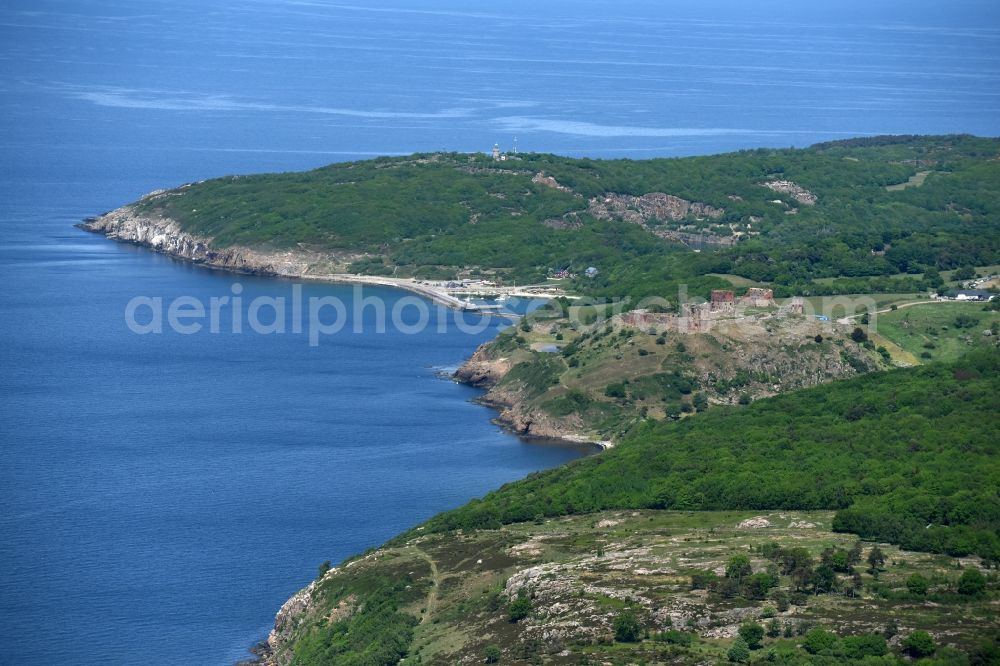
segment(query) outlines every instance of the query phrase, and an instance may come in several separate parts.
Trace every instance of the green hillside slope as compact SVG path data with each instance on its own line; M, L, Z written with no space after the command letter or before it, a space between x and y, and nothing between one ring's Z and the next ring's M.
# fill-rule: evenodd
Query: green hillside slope
M697 510L838 509L833 528L915 549L959 555L971 553L1000 562L1000 357L996 349L970 353L957 362L873 374L763 400L746 407L719 408L680 422L654 424L607 453L533 475L429 521L423 529L485 528L536 518L611 509L642 508Z
M512 664L767 663L796 664L994 664L1000 657L1000 634L995 614L999 579L989 568L1000 562L1000 408L1000 351L980 349L955 362L873 374L763 400L744 408L719 408L675 423L655 425L603 454L516 482L454 511L447 512L334 570L323 568L315 583L298 594L279 618L266 655L268 663L286 665L508 663Z
M212 238L214 246L241 245L263 248L298 248L349 256L356 272L439 277L483 273L520 281L539 281L558 269L580 275L588 265L601 269L596 279L576 277L575 290L597 296L665 295L681 281L699 290L728 284L718 278L701 278L708 273L728 274L774 285L777 294L909 292L924 286L923 270L1000 263L1000 160L1000 140L963 136L940 137L882 137L819 145L800 150L756 150L706 157L634 161L576 159L529 153L501 162L484 155L430 154L332 165L309 172L220 178L186 186L139 205L145 212L174 219L186 230Z

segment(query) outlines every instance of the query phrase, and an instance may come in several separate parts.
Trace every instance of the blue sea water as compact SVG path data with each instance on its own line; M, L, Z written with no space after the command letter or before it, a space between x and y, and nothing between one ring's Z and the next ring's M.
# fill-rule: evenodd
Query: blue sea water
M311 579L319 562L361 552L420 520L527 473L571 460L584 450L519 442L489 423L490 412L469 402L477 392L438 378L496 332L361 333L333 336L310 348L303 335L133 335L124 324L124 306L134 296L226 296L238 280L246 298L289 295L290 283L211 272L79 231L71 225L153 189L224 174L301 169L379 154L504 147L592 156L670 156L754 147L801 145L862 134L965 132L1000 135L1000 9L993 1L823 2L706 0L697 2L511 2L302 0L7 0L0 9L0 625L5 628L3 664L225 664L238 660L265 632L282 600ZM305 285L306 295L353 298L343 286ZM404 295L375 290L391 304Z

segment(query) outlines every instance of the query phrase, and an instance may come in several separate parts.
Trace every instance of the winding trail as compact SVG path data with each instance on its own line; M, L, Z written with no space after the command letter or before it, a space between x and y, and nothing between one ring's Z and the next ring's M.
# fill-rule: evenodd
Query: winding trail
M423 615L420 623L424 624L430 621L436 610L438 602L438 592L442 578L439 573L436 563L432 557L423 550L414 544L411 547L415 553L428 563L431 571L432 582L432 586L427 596L426 605L426 611Z
M919 300L900 304L896 304L896 310L918 305L929 305L951 303L968 303L973 301L936 300ZM869 313L865 312L861 312L837 320L838 323L845 324L850 324L852 319L857 318ZM875 315L892 311L892 306L875 311Z

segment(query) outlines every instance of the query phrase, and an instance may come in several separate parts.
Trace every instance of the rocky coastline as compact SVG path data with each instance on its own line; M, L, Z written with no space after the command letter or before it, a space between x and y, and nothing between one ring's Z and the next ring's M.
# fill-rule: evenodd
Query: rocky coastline
M324 255L303 250L266 251L240 246L217 248L212 245L212 239L185 232L175 220L146 214L141 209L141 204L171 194L166 191L157 191L146 195L137 202L85 220L78 227L87 231L102 234L109 239L138 245L175 258L212 268L238 273L339 283L362 283L406 289L446 305L455 307L457 300L437 293L421 285L404 281L339 273L353 257ZM487 391L476 401L499 412L494 422L520 437L533 439L556 440L579 444L593 444L602 448L610 448L611 442L595 441L574 431L572 423L529 410L518 390L497 386L513 365L507 358L493 359L486 352L489 343L484 343L453 375L454 380Z
M76 226L84 230L102 234L108 239L135 244L180 259L214 268L223 269L235 272L269 276L304 277L320 258L316 255L300 251L264 252L238 246L223 248L214 248L210 239L185 232L173 219L151 216L140 212L134 203L92 218L88 218ZM143 196L138 203L148 201L164 194L156 192Z
M184 231L179 223L172 219L147 214L140 209L142 203L170 194L160 190L146 195L137 202L85 220L76 225L79 229L104 235L108 239L140 246L181 260L211 268L237 273L341 284L357 284L396 288L412 292L446 307L464 309L464 302L450 294L413 280L351 274L346 272L349 264L363 255L347 253L316 252L301 248L286 250L265 250L241 246L215 247L211 239Z
M450 376L454 381L485 390L485 394L476 399L477 403L497 410L499 415L492 421L508 431L524 439L553 440L576 444L589 444L605 449L614 445L609 441L597 441L568 431L565 423L556 419L539 418L524 407L524 401L517 391L497 386L514 365L506 358L490 359L488 342L483 344ZM237 666L287 666L291 661L295 630L314 613L313 593L320 578L299 591L285 602L276 615L274 625L267 638L249 650L256 658L241 663ZM381 551L374 551L361 559L376 558ZM334 567L324 576L332 576L339 570ZM345 565L349 568L354 562Z
M536 412L527 408L525 398L517 388L499 385L501 381L513 367L513 363L506 357L492 358L489 352L490 342L485 342L453 374L453 380L487 391L475 401L498 411L498 416L492 421L510 432L525 439L556 440L577 444L590 444L606 450L614 445L609 441L601 441L579 434L583 424L564 418L558 418Z
M450 306L454 304L425 289L399 282L335 273L337 269L343 270L353 257L333 257L300 250L264 251L238 246L215 248L212 239L185 232L175 220L148 215L140 211L139 204L167 194L164 190L145 195L137 202L85 220L76 226L83 230L104 235L108 239L140 246L171 257L212 268L237 273L341 283L366 283L405 289ZM601 442L567 431L565 424L555 419L540 417L527 410L516 390L507 390L497 386L513 365L507 358L491 359L487 353L487 341L451 375L454 381L487 390L476 402L499 411L494 422L510 432L525 439L556 440L577 444L590 444L605 448L611 447L611 442ZM310 612L314 581L287 600L276 615L274 626L267 639L250 648L254 658L239 663L277 666L287 663L294 629Z

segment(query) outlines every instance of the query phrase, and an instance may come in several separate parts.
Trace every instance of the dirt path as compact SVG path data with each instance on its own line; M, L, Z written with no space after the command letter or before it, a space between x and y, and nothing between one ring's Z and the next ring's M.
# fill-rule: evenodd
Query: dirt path
M888 338L877 333L877 331L873 333L874 339L888 349L893 360L904 366L913 366L922 364L920 360L912 353L904 349ZM928 305L950 303L957 303L962 301L918 300L895 305L897 310L918 305ZM860 317L868 313L862 312L837 320L842 324L851 324L853 319ZM892 306L882 309L876 310L875 315L892 311Z
M927 170L929 171L921 171L910 177L906 182L888 186L884 189L888 191L901 191L911 187L921 187L924 183L927 177L934 172Z
M427 596L426 605L426 609L421 618L421 625L429 622L435 612L438 601L438 591L442 580L435 561L426 552L415 545L412 548L414 552L426 561L429 565L431 572L432 586Z
M900 304L896 304L896 310L918 305L930 305L937 304L971 302L969 301L932 300L919 300ZM851 323L852 319L857 318L870 313L866 312L861 312L837 320L838 323L847 324ZM875 311L875 315L892 311L892 306Z

